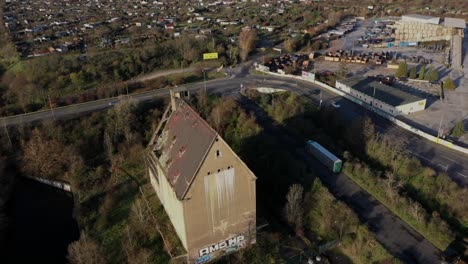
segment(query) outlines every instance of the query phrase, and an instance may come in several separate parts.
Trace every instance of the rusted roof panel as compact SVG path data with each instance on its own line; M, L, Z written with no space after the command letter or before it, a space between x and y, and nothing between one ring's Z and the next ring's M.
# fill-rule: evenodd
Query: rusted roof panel
M154 150L166 174L167 178L178 198L182 199L187 190L194 178L205 156L218 133L212 129L205 120L198 115L189 105L182 100L177 100L177 110L172 112L161 134L157 140Z

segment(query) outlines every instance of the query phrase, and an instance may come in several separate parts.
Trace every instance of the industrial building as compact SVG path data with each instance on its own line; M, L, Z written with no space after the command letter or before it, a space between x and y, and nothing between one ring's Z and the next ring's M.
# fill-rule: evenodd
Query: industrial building
M409 114L415 112L425 110L426 99L409 93L403 90L384 84L381 82L368 77L358 76L342 80L336 81L336 88L347 93L356 99L355 102L362 104L366 104L394 116Z
M394 24L396 39L401 43L427 42L432 41L448 41L450 44L450 62L453 68L462 68L462 45L466 23L464 19L454 18L443 18L413 14L401 16L401 19Z
M148 176L173 225L176 232L187 252L188 263L202 263L209 262L221 256L235 251L256 241L256 177L214 129L201 117L182 98L177 98L171 90L171 102L164 114L150 142L146 159Z

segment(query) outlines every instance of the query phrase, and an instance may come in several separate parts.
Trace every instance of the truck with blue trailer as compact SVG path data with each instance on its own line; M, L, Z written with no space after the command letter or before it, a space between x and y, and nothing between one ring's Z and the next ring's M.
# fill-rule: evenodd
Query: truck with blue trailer
M323 164L335 173L340 173L342 169L342 160L338 158L332 153L316 142L309 139L306 143L306 149L308 153L309 153L316 158Z

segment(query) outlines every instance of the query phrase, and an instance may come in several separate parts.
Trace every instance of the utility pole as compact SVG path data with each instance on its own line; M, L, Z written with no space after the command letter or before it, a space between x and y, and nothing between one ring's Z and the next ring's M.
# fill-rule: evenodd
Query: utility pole
M56 119L55 115L51 102L50 95L48 95L49 104L53 117L55 121Z
M12 142L9 134L8 127L7 129L5 118L3 118L3 123L6 134L9 141L10 147L14 146L12 144Z
M204 87L205 95L207 91L206 84L206 69L203 69L204 81Z
M373 90L373 98L372 105L372 109L375 110L375 99L376 89L374 85Z
M322 93L320 90L320 96L319 107L319 111L321 109L322 101Z

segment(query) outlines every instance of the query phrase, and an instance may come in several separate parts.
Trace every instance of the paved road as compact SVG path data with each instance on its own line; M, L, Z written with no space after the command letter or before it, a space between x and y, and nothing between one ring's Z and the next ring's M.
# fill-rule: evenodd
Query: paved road
M304 152L304 142L298 141L294 138L287 135L286 131L282 129L259 107L247 100L243 100L242 105L244 108L255 113L258 123L259 121L264 129L264 133L272 135L287 149L295 149L297 153L293 153L297 160L302 161L315 173L330 190L336 198L344 202L353 209L363 223L367 224L371 231L375 233L376 239L393 255L401 259L406 263L438 263L440 259L440 251L433 245L402 220L396 216L387 208L343 174L333 174L316 159L312 158ZM311 179L296 179L300 182L310 184Z
M231 77L223 79L207 81L206 86L209 92L219 93L228 96L238 96L241 83L244 87L255 86L267 86L288 89L299 94L306 95L316 103L319 101L319 97L310 93L316 89L321 89L322 99L325 105L332 100L337 101L341 106L338 110L350 122L358 117L367 116L372 116L376 123L378 130L383 133L389 133L402 139L408 143L407 151L420 159L422 163L432 167L440 172L446 171L453 180L462 186L468 186L468 156L436 144L419 137L405 130L399 128L387 120L378 116L373 116L370 112L359 106L347 100L310 83L299 81L295 82L290 79L266 75L248 75L248 69L249 63L235 69L226 69ZM127 96L113 98L100 100L86 103L57 108L52 111L48 110L8 117L0 119L0 126L8 126L26 123L32 123L47 119L62 119L75 117L86 113L108 109L122 100L127 100ZM164 97L168 95L168 89L160 89L133 95L128 96L140 102L150 100L156 97ZM186 85L190 91L197 91L205 86L203 83Z

